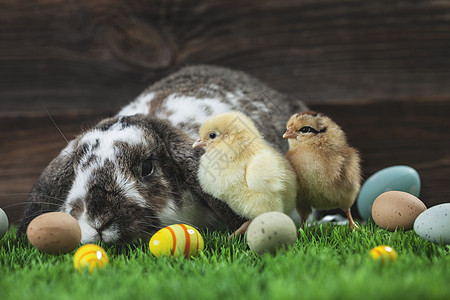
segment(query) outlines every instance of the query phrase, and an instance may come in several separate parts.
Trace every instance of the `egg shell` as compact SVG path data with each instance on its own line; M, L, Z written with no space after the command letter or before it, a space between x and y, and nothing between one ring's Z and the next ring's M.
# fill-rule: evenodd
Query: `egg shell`
M258 216L252 220L247 230L247 242L251 249L257 254L270 253L274 253L281 248L291 246L297 241L297 229L292 219L284 213L278 212L268 212Z
M414 222L419 215L426 210L425 204L419 199L413 195L405 192L397 191L389 191L378 196L375 200L372 207L372 216L375 223L380 227L389 231L394 231L398 229L410 230L413 229Z
M6 213L0 208L0 240L5 235L8 230L9 223L8 220Z
M393 166L380 170L369 177L362 186L356 201L357 207L359 214L363 220L367 220L372 217L371 213L374 200L381 194L388 191L401 191L409 193L417 197L419 196L421 184L419 175L416 170L408 166L399 165L397 166Z
M51 212L40 215L31 221L27 229L27 236L32 245L41 251L51 254L67 253L76 249L80 242L81 238L81 230L77 220L68 214L60 212Z
M158 257L164 256L175 257L182 257L180 256L188 257L197 255L204 250L204 240L200 233L192 226L184 224L174 224L161 229L153 235L149 243L150 250L152 254Z
M94 269L103 268L109 261L108 255L103 248L97 245L93 244L86 244L79 248L76 252L74 256L74 266L77 270L81 272L85 268L89 268L89 273L93 273Z
M392 263L394 261L398 259L398 255L396 251L392 248L388 246L384 245L382 245L374 248L370 250L369 254L372 259L375 260L380 260L382 264L384 264L388 262Z
M438 244L442 243L445 244L450 244L450 203L446 203L444 204L436 205L421 213L416 219L414 225L414 229L417 234L422 238L431 242Z

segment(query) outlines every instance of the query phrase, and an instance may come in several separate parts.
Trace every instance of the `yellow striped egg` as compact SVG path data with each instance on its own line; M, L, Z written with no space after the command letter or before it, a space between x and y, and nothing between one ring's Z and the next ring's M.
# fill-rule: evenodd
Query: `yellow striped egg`
M165 256L174 257L178 257L182 256L186 257L195 256L204 249L204 241L201 235L194 227L184 224L175 224L161 229L153 235L149 243L150 250L152 254L158 257Z
M107 264L109 260L107 255L105 251L102 247L92 244L86 244L77 250L74 256L74 267L81 272L84 268L88 267L91 274L94 269L103 267Z
M375 260L381 260L382 263L391 262L395 261L398 257L397 253L394 249L390 247L385 245L381 245L372 249L371 250L369 254L372 259Z

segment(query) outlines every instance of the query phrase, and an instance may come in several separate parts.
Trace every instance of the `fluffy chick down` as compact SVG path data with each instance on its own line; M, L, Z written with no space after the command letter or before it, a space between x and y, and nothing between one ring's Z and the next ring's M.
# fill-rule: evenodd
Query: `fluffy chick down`
M323 114L315 112L306 112L292 115L286 126L287 130L283 137L288 138L289 148L286 156L296 171L299 184L297 203L297 208L303 223L311 212L311 207L318 209L329 209L340 208L346 213L351 228L358 229L351 216L350 209L356 198L360 188L361 177L359 152L354 148L349 146L344 132L332 119Z
M200 129L200 139L194 143L193 147L205 147L206 153L201 157L198 178L204 191L227 203L236 213L250 220L263 213L271 211L277 211L289 214L295 207L297 191L297 183L295 171L286 158L266 143L254 124L247 116L239 112L230 112L217 115L204 122Z

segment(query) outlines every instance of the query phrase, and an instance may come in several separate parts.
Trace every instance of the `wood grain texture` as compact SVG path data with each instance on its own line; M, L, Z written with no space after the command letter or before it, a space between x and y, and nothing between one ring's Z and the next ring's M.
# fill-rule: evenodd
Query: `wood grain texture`
M204 63L217 64L247 71L279 90L295 95L309 103L344 102L367 100L394 101L414 98L425 99L445 99L450 92L450 2L437 0L364 1L348 0L249 0L240 1L208 0L75 0L66 1L54 0L24 1L2 0L0 6L0 113L8 115L42 111L42 103L54 111L91 111L97 109L116 109L136 95L151 82L186 64Z

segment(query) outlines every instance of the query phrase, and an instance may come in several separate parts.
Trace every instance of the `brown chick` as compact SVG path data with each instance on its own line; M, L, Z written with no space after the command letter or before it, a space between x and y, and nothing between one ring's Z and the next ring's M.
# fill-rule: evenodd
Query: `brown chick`
M262 213L273 211L279 211L288 214L294 209L297 192L297 183L295 171L285 157L267 144L249 117L239 112L228 112L211 117L200 127L200 139L193 144L194 148L204 147L207 152L201 157L198 173L199 181L204 191L227 203L238 215L251 220ZM249 222L245 222L236 233L241 234L245 232Z
M353 219L350 209L355 200L360 189L361 176L360 169L360 158L357 150L349 146L344 131L328 117L323 114L315 112L303 112L292 116L287 123L287 129L283 137L288 138L289 148L286 156L296 171L299 187L297 198L297 209L303 225L312 211L311 207L318 209L329 209L340 208L347 214L350 229L359 230Z

